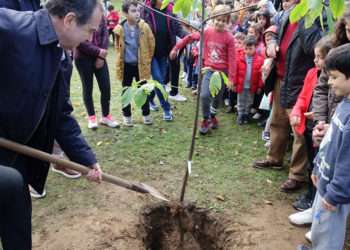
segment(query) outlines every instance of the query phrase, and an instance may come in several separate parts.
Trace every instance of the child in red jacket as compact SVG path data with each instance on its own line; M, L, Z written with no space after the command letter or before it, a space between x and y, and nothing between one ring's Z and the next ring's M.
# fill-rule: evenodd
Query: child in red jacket
M224 83L222 86L220 93L213 98L210 93L209 86L211 77L215 71L226 72L231 83L235 80L236 65L235 54L235 40L232 34L226 29L230 21L230 14L216 17L213 21L213 24L205 29L204 36L204 40L203 67L207 69L205 72L201 86L201 98L203 118L199 131L202 135L207 134L211 128L214 129L218 128L218 121L216 117L216 110L220 102L224 88ZM178 51L189 43L191 43L200 39L200 33L192 33L179 41L170 53L170 58L175 58ZM230 11L230 7L226 5L216 5L211 14L216 15Z
M326 57L328 53L332 47L332 43L330 37L324 37L315 45L314 52L315 56L314 60L315 64L315 67L309 70L304 80L304 84L302 89L294 106L290 115L290 121L291 125L297 134L304 135L309 165L308 169L309 177L309 185L308 190L306 194L301 196L293 205L296 208L302 208L301 204L306 204L307 206L303 205L304 208L311 207L312 202L316 191L312 184L310 177L312 172L313 166L313 160L316 155L317 151L313 144L312 137L313 122L311 109L310 105L312 100L313 92L317 82L319 74L324 67Z
M257 93L261 93L263 87L262 74L262 68L264 61L264 59L262 55L256 51L257 40L254 36L248 35L244 42L244 48L238 51L237 56L237 69L236 80L234 81L235 87L237 94L237 107L238 111L237 124L240 125L247 124L249 120L249 113L251 105L253 104L254 96Z
M113 45L115 42L115 34L113 32L114 28L118 25L120 17L119 18L118 12L114 10L114 6L113 5L109 5L108 8L107 20L107 24L108 28L109 36L112 36L113 41Z

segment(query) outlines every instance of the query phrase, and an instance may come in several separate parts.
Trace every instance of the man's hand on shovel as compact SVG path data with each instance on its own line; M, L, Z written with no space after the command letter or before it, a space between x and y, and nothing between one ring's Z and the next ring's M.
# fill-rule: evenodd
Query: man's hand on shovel
M90 181L94 182L101 183L102 179L102 171L100 166L97 162L96 164L92 165L91 169L86 176L86 178Z

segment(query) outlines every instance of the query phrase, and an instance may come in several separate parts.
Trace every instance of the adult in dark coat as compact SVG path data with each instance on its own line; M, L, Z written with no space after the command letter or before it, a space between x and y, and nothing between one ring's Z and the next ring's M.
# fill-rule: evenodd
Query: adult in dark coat
M6 8L21 11L34 11L40 9L40 0L0 0L0 8Z
M270 127L271 131L271 145L265 160L256 161L253 166L257 168L282 168L283 161L289 139L290 134L289 115L303 86L305 75L314 65L314 47L317 42L324 34L319 20L317 19L311 27L307 29L305 28L304 19L295 24L290 23L287 14L279 29L279 33L278 40L269 44L266 52L268 57L276 57L276 63L266 80L265 85L265 92L268 93L272 91L274 96L272 112L272 118ZM299 189L304 181L304 175L307 164L307 158L304 137L299 135L293 131L294 136L291 160L288 179L281 185L281 191L287 192ZM299 0L294 0L295 5Z
M78 124L71 115L72 107L69 101L67 82L62 64L66 63L67 58L63 50L73 49L82 42L88 40L98 27L102 16L102 8L97 0L48 0L44 9L34 12L19 12L7 9L0 9L0 73L1 77L0 92L0 136L50 153L51 154L55 138L69 158L92 169L88 175L88 179L94 181L101 181L101 171L94 154L84 139ZM26 186L30 185L41 194L44 187L49 167L49 164L2 149L0 149L0 165L11 167L19 171ZM22 222L27 225L25 231L17 232L17 239L8 243L3 249L31 249L31 238L30 217ZM31 208L31 200L27 189L25 195L27 207ZM0 230L0 236L4 244L6 232ZM10 229L5 226L5 231Z

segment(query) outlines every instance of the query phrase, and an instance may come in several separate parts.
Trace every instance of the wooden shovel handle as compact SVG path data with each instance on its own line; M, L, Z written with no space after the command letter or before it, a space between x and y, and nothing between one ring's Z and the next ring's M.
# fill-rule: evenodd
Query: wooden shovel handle
M18 143L5 139L0 137L0 147L2 147L15 152L34 158L44 161L59 165L69 169L77 171L85 175L92 169L82 165L53 155ZM102 180L122 187L135 191L142 193L148 193L148 191L141 186L135 183L130 182L120 178L102 172Z

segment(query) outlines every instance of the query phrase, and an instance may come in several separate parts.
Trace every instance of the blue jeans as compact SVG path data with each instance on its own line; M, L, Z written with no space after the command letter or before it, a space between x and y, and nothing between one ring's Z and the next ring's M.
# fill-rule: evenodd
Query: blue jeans
M202 107L203 119L210 119L211 117L216 115L217 108L219 107L220 101L222 98L224 86L225 86L222 79L221 80L221 89L218 94L214 97L211 96L209 85L210 85L210 81L211 77L214 72L215 71L209 71L209 70L204 74L201 87L201 93L200 95Z
M151 67L151 71L153 79L157 81L163 85L163 86L165 90L165 80L168 69L168 61L167 57L157 58L153 57ZM164 111L170 111L170 103L166 100L165 99L160 90L156 88L151 94L150 99L151 100L153 100L155 95L156 94Z

